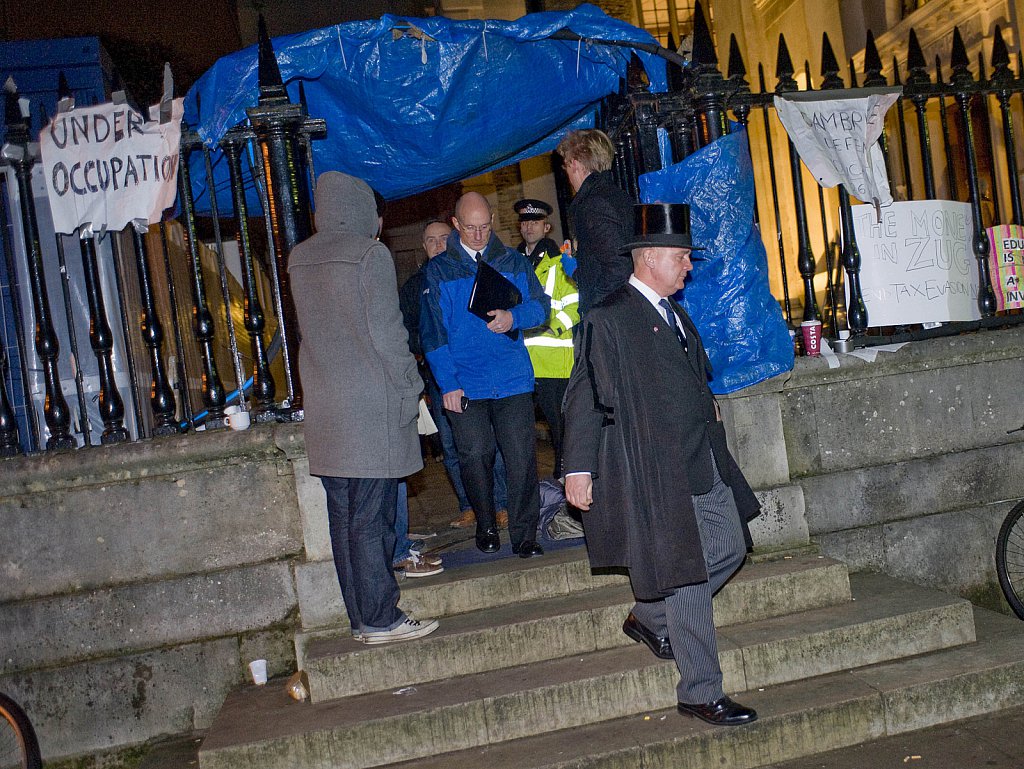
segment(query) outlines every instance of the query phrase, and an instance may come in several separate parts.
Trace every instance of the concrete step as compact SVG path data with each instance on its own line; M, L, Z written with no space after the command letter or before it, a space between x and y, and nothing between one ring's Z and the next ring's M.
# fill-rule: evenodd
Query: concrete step
M592 575L584 545L547 552L541 559L504 558L449 570L435 577L419 580L406 580L402 586L402 607L417 616L438 618L496 606L569 594L606 586L628 584L627 577L617 574ZM297 651L300 659L309 640L348 631L332 561L320 561L296 566L296 576L304 630L297 641ZM820 555L820 549L813 545L778 550L755 551L748 560L752 563Z
M639 709L631 716L565 729L556 723L548 733L505 741L501 712L491 712L487 740L476 746L443 754L438 739L472 733L476 724L463 724L455 717L445 724L448 732L403 731L395 722L383 724L378 734L383 739L428 745L423 758L388 765L383 742L379 765L402 769L587 769L704 769L709 765L747 769L796 758L1024 704L1024 632L1017 621L979 609L975 610L978 638L976 643L905 659L746 692L736 698L758 709L760 721L742 728L715 728L678 715L674 709ZM229 755L217 746L224 745L225 727L216 723L200 752L200 769L240 769L247 766L352 767L346 742L332 741L330 732L322 731L299 752L290 754L284 761L269 763L254 743ZM309 710L319 706L272 706L266 696L259 711L251 702L248 717L259 715L264 723L276 723L283 717L311 720ZM622 700L636 692L628 688L615 695Z
M978 643L907 659L742 693L735 698L758 709L759 720L750 726L733 728L713 727L677 714L674 708L643 713L626 718L387 766L396 769L631 769L705 769L710 766L750 769L853 745L887 735L895 735L1024 704L1024 632L1019 621L977 609Z
M629 588L621 584L532 601L516 602L445 618L439 631L415 643L365 647L347 635L311 641L303 656L303 669L308 673L313 702L410 685L632 644L621 632L621 624L633 601ZM716 624L727 626L850 601L849 575L843 564L813 555L748 565L715 597ZM543 575L550 574L550 566L533 569ZM471 583L487 577L471 576L465 580ZM567 562L566 567L577 570L578 562ZM520 569L512 573L524 575L529 571Z
M260 690L251 687L230 695L200 751L201 769L218 769L257 765L264 769L323 766L348 769L377 766L521 739L537 740L549 732L625 718L635 726L637 714L674 706L675 664L658 660L640 645L588 653L306 706L289 703L280 688ZM727 691L744 691L971 642L974 638L973 620L968 602L870 574L853 579L854 600L844 604L724 628L720 633L720 655ZM576 742L576 752L591 747L585 740ZM464 766L496 766L490 760Z

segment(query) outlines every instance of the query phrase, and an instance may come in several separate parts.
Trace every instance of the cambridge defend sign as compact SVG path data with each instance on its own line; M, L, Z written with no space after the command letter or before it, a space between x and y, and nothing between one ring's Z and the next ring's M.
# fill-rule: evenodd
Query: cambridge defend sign
M873 205L852 206L856 240L861 256L861 284L870 327L937 322L977 320L981 317L978 305L978 272L971 245L973 230L970 203L929 200L897 202L881 210L879 219Z
M181 117L183 112L183 99L174 99L170 121L161 125L156 118L146 122L142 115L126 104L107 103L58 113L40 135L40 146L48 196L56 232L70 234L80 227L90 226L93 231L120 230L134 220L144 220L148 225L159 221L164 210L173 204L176 192ZM149 110L152 117L160 115L158 105Z
M898 100L902 89L880 88L789 93L773 97L777 114L804 163L823 187L834 187L841 183L850 195L864 202L872 202L877 206L890 205L892 199L883 156L878 141L883 129L886 111Z

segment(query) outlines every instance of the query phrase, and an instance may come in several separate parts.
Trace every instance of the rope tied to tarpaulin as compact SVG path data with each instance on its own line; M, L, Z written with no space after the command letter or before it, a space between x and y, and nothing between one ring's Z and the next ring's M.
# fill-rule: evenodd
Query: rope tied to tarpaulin
M343 67L347 70L348 67L345 53L340 29L340 25L336 25L336 34L338 39L339 49L342 57Z

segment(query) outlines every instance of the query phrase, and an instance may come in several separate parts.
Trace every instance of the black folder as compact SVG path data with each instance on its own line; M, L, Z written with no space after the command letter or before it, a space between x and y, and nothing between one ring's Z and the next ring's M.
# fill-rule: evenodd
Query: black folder
M522 302L522 295L518 288L498 271L485 262L478 260L476 277L472 289L467 309L472 313L488 323L494 319L488 313L494 310L509 310ZM504 334L514 341L519 338L519 329L513 329Z

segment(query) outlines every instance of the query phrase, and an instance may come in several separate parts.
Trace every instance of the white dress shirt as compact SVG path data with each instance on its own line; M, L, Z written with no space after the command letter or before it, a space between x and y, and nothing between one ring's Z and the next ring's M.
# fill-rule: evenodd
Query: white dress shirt
M685 339L685 332L678 318L673 319L668 317L667 313L672 311L664 308L659 303L664 297L659 296L651 287L641 281L633 273L627 281L642 294L654 307L665 320L672 326L677 327Z

